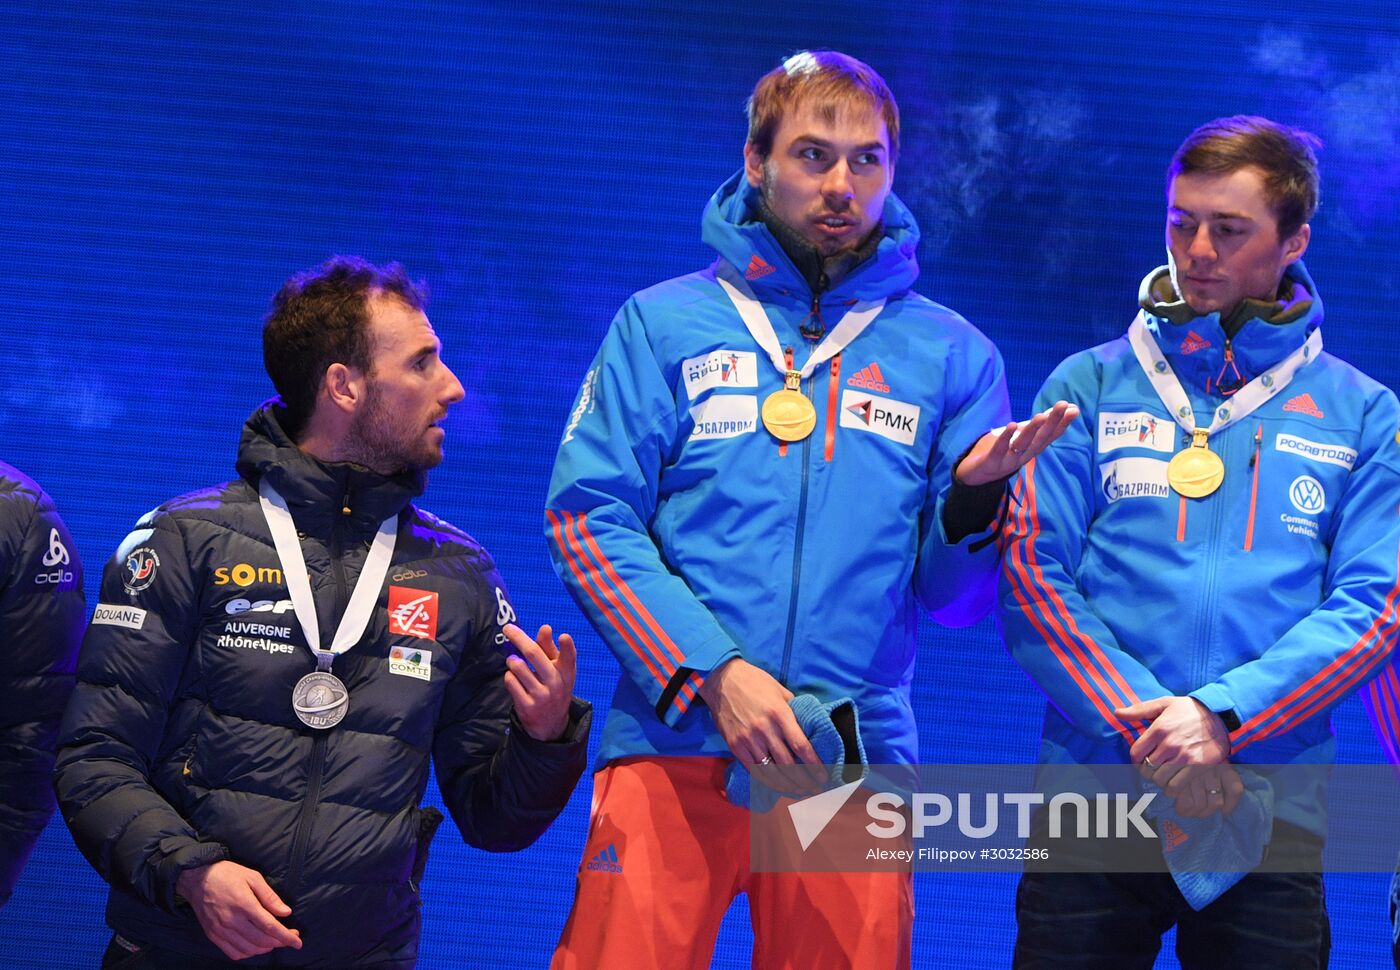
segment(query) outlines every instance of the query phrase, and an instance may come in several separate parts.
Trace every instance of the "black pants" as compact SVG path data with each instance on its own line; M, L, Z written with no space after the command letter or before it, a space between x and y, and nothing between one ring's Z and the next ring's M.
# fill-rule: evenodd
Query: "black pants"
M105 952L100 966L102 970L235 970L248 964L222 960L204 961L187 955L134 943L118 936L114 936Z
M1175 924L1177 931L1176 953L1184 970L1223 970L1246 967L1274 970L1326 970L1331 943L1321 875L1322 839L1284 823L1276 823L1270 853L1264 864L1200 911L1191 909L1163 864L1157 871L1037 871L1028 866L1017 891L1016 908L1018 927L1014 964L1016 969L1067 968L1078 970L1151 970L1161 946L1161 936ZM1032 834L1028 847L1044 844L1044 829ZM1153 848L1159 863L1161 848ZM1295 865L1296 871L1277 871Z

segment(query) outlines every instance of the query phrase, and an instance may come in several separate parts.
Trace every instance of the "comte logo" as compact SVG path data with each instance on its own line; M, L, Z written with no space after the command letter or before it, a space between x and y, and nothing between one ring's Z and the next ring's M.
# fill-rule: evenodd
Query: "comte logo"
M436 592L391 585L388 598L389 630L391 635L436 639L438 626L438 596Z

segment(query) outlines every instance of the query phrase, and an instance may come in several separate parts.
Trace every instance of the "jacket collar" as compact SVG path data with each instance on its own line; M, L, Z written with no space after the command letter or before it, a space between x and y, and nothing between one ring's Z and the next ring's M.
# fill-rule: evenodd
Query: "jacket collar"
M1143 279L1139 292L1139 302L1153 336L1182 383L1216 395L1219 386L1247 382L1296 350L1323 321L1323 307L1313 282L1301 260L1287 267L1276 301L1246 300L1223 322L1219 311L1198 316L1180 296L1173 284L1170 265L1156 268ZM1227 345L1233 358L1233 366L1225 359Z
M702 219L702 239L743 276L759 299L770 303L796 292L806 303L812 300L812 286L762 219L762 192L749 185L742 168L725 182L710 199ZM915 252L921 234L911 213L893 193L886 197L880 237L868 259L853 268L821 297L839 302L868 301L894 297L906 292L920 274Z
M278 418L283 409L279 398L274 398L257 408L244 424L236 467L240 476L256 489L264 476L286 501L299 529L325 539L336 523L348 524L354 535L373 534L382 520L402 511L425 488L426 476L423 471L403 472L388 477L352 462L324 462L299 449L284 430Z

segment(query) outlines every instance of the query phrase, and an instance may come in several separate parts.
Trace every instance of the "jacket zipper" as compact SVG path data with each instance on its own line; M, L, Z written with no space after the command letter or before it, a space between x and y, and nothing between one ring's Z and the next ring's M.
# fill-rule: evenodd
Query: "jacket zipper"
M830 361L830 367L824 458L825 462L832 462L834 458L834 451L838 403L839 380L841 365L841 354L837 353Z
M785 361L787 370L789 371L793 370L794 354L794 350L792 346L787 346L784 350ZM788 452L788 442L782 440L779 445L779 456L785 458Z
M1222 517L1226 504L1220 490L1203 499L1211 503L1210 524L1204 540L1206 546L1205 567L1202 571L1203 577L1202 608L1197 642L1205 646L1198 668L1193 673L1197 683L1204 683L1210 676L1214 652L1213 635L1214 604L1216 588L1215 578L1218 562L1215 548L1221 544ZM1226 436L1222 434L1218 436L1219 455L1222 462L1228 466L1226 443Z
M1254 450L1249 463L1252 470L1252 479L1249 514L1244 544L1244 549L1247 553L1252 551L1257 501L1257 495L1261 460L1262 438L1262 422L1257 428L1254 438Z
M810 460L813 435L808 435L802 442L802 467L800 493L794 545L792 579L788 619L779 682L786 684L794 635L800 580L805 518L808 496ZM812 387L810 381L805 392L810 400L812 396Z
M328 736L327 731L317 731L314 736L307 790L298 815L287 879L284 889L287 898L294 898L300 882L311 831L319 805L319 795L323 780ZM335 616L342 616L346 605L346 579L342 562L340 536L341 522L337 521L331 527L331 564L336 587ZM350 497L347 493L342 504L342 516L348 518L351 513ZM311 649L318 650L321 644L315 644Z

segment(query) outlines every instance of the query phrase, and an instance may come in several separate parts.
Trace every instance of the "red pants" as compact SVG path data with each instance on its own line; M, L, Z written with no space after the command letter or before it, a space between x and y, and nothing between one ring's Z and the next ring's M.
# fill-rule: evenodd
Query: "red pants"
M595 775L590 829L580 868L575 901L551 965L552 970L708 969L723 915L738 893L748 893L754 934L753 967L763 970L830 968L905 968L909 967L914 901L908 872L847 873L750 872L749 813L728 803L723 788L727 759L704 757L646 757L613 761Z

